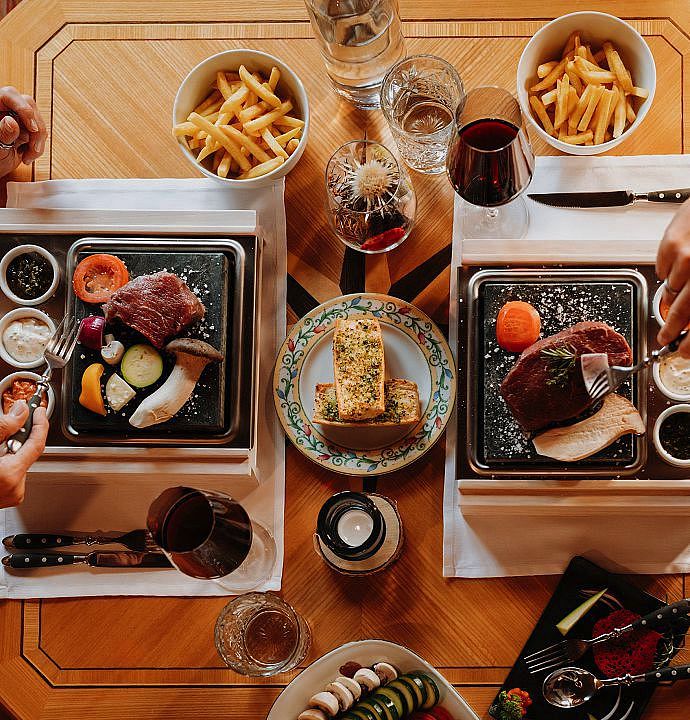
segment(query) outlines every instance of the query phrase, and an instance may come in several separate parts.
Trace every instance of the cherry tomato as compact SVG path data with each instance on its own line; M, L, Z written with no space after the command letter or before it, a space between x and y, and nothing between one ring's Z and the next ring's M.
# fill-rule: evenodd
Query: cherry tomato
M117 257L107 254L96 254L87 257L80 261L75 270L72 281L75 294L84 302L94 304L107 302L116 290L125 285L129 280L129 274L124 262Z
M437 706L430 710L429 713L436 720L454 720L451 714L445 709L441 707Z
M503 306L499 312L496 324L496 335L498 343L505 351L516 353L521 352L538 340L541 329L541 320L537 311L531 304L521 301L510 301Z

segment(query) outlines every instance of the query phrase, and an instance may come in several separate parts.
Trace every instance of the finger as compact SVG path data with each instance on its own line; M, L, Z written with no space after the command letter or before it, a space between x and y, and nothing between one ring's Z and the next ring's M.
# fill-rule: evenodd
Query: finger
M17 143L20 137L21 129L16 120L10 116L5 116L0 122L0 142L9 145Z
M690 336L687 336L680 345L678 351L681 356L687 359L690 359Z
M0 109L10 110L16 113L19 117L21 122L30 133L38 133L39 126L34 114L34 110L32 106L28 101L26 96L22 95L16 88L10 86L6 86L0 89Z
M24 98L32 108L34 116L38 129L35 133L32 133L29 149L24 153L23 162L28 165L39 157L40 157L44 150L47 133L45 123L39 111L35 101L31 96L25 95Z
M21 400L15 402L10 409L8 413L0 416L0 439L4 440L17 432L22 427L28 416L29 409L28 405L25 401Z
M682 291L674 300L669 310L665 323L662 327L658 335L658 340L662 345L666 345L675 339L685 327L690 319L690 284L686 284Z
M49 424L45 407L39 407L34 412L32 430L28 439L22 446L16 455L24 463L27 468L39 458L45 449L46 442L49 429Z
M664 299L668 305L672 305L675 299L682 290L690 278L690 242L687 247L678 252L668 272L666 279L666 285L664 291Z

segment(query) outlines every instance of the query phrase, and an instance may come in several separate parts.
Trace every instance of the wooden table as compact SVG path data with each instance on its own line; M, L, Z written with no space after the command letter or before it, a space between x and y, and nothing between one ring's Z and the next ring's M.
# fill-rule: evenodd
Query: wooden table
M310 303L338 295L344 249L326 228L321 183L324 164L335 147L368 129L369 137L389 138L379 113L359 113L333 96L301 0L168 0L156 2L121 0L26 0L0 24L0 80L34 93L51 127L51 142L33 170L34 178L190 176L191 171L169 135L172 99L183 75L202 58L229 47L251 46L279 55L300 72L310 97L314 120L307 152L287 181L287 196L291 321ZM315 637L309 661L343 642L364 637L382 637L407 644L442 670L482 716L556 584L556 577L445 581L441 576L443 446L438 446L411 469L383 478L378 488L398 500L407 534L406 550L395 567L374 580L345 579L329 572L310 549L317 508L332 493L358 484L322 471L290 447L287 460L286 555L283 596L309 620ZM7 601L0 604L0 703L19 718L193 718L255 720L264 717L289 675L264 681L244 679L223 667L213 647L212 629L223 599L102 598L85 600ZM402 0L402 11L410 51L440 54L455 63L468 87L495 83L513 89L517 58L528 39L548 18L574 10L573 2L526 0ZM690 17L686 0L592 2L588 6L625 17L645 35L658 65L657 97L643 128L615 151L629 154L685 152L690 142ZM417 228L402 248L385 257L366 258L366 287L370 290L414 293L413 300L442 323L446 315L452 192L444 177L413 176L419 199ZM656 692L648 720L688 718L687 685ZM637 577L635 583L673 601L688 594L683 576ZM425 263L412 279L426 278L418 291L408 274ZM538 154L551 150L537 142Z

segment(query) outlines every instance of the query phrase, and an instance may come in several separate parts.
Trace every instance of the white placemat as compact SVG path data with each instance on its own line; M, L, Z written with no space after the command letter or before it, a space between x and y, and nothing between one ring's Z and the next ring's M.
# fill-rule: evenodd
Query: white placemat
M530 493L529 487L511 495L462 495L455 465L457 443L466 439L457 437L457 422L448 423L444 494L444 576L468 577L518 576L562 573L572 556L581 554L617 572L680 573L690 572L690 516L688 498L665 494L654 497L652 490L645 496L600 493L596 495L574 492L562 493L557 487L547 494ZM554 209L529 201L530 225L526 240L513 243L519 255L527 255L530 247L552 240L571 241L573 248L615 241L618 256L625 240L637 248L648 246L649 257L653 257L664 230L678 206L641 204L626 208L587 210ZM690 156L601 157L539 157L529 192L544 192L629 189L637 192L690 186ZM463 255L463 240L459 231L462 200L455 198L450 307L450 344L454 352L457 347L458 293L457 278ZM510 263L512 255L508 251L502 261ZM484 243L489 254L491 241Z
M8 184L8 207L105 210L256 210L263 238L260 363L257 385L260 393L255 447L244 463L232 460L226 475L205 475L171 463L165 475L151 473L147 466L138 474L101 477L98 471L59 478L30 472L25 502L20 507L0 511L0 531L3 536L33 530L127 530L143 526L150 501L165 487L183 484L225 492L240 500L252 516L269 528L275 538L278 554L272 577L262 589L280 590L284 550L284 490L285 480L284 437L273 406L270 380L275 357L286 331L286 231L283 179L260 190L230 191L209 179L87 179ZM133 595L207 596L228 594L213 581L193 580L173 570L96 570L81 566L19 574L0 569L0 597L15 598ZM134 466L138 461L127 459Z

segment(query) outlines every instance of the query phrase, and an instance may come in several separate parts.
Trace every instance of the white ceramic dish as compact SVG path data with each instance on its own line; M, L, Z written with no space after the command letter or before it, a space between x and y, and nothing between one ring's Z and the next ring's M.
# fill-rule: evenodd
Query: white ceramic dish
M654 59L647 43L634 28L619 18L605 13L590 11L583 11L564 15L548 23L533 36L524 49L518 64L517 75L517 93L522 112L537 135L553 147L565 153L577 155L592 155L607 152L628 138L642 123L653 101L656 84L656 69ZM534 117L529 102L528 88L534 84L538 65L561 56L562 49L571 33L576 30L582 31L583 41L600 47L604 41L610 40L619 51L625 66L630 70L634 85L649 89L649 96L638 105L636 119L620 137L595 146L575 146L562 142L548 134Z
M60 269L56 259L50 252L40 246L31 244L27 244L18 246L7 252L0 262L0 288L5 295L14 303L22 306L37 306L49 300L55 293L58 287L60 280ZM6 272L10 262L18 256L25 253L36 253L42 256L48 260L53 270L53 280L47 292L40 296L32 300L23 299L12 293L7 283L6 276Z
M0 415L4 414L2 408L1 396L8 389L13 381L17 379L30 379L37 382L40 380L41 376L33 372L23 371L19 371L6 376L0 383ZM54 408L55 402L55 397L53 389L51 385L49 385L47 394L48 396L47 415L50 419Z
M189 114L206 96L219 71L236 71L242 63L252 72L259 71L266 76L270 73L272 67L277 67L281 74L277 90L280 97L290 96L295 107L290 114L305 121L301 139L297 148L282 165L268 174L255 178L241 180L230 178L223 178L199 164L193 154L180 140L179 147L183 154L194 167L205 176L234 188L246 188L263 186L288 174L295 166L304 152L308 138L310 119L308 97L301 81L291 68L279 59L267 53L249 49L237 49L222 52L207 58L191 70L182 82L175 97L173 108L173 124L177 124L186 120Z
M4 315L0 320L0 357L7 363L13 367L26 370L38 367L45 364L44 358L42 353L35 361L27 362L22 362L12 357L4 346L3 340L4 332L11 322L24 318L34 318L48 325L52 336L55 332L56 328L54 323L48 315L40 310L32 307L21 307L13 310Z
M653 313L655 318L660 326L663 326L665 323L660 311L660 305L664 290L664 284L662 283L658 288L654 296L653 301Z
M435 679L441 691L440 706L448 710L455 720L479 720L479 716L474 712L448 681L429 664L411 650L392 642L372 639L353 642L340 646L314 662L292 681L276 700L265 720L292 720L307 708L310 697L321 690L339 675L339 668L348 661L355 661L366 667L381 661L389 662L404 673L416 670L424 672Z
M654 381L661 392L668 398L677 402L690 402L690 393L683 395L672 391L662 382L660 367L661 369L661 362L657 362L653 364L652 370Z
M690 459L686 460L676 458L667 452L663 447L660 440L660 428L664 421L671 415L681 412L690 413L690 404L680 404L669 407L660 414L655 424L653 432L653 442L660 457L669 464L678 467L690 467Z

